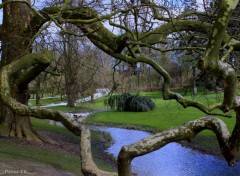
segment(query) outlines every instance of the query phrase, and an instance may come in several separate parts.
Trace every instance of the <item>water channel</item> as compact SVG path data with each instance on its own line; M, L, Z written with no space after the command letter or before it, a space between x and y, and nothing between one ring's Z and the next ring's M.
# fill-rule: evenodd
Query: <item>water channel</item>
M165 146L159 150L138 158L135 158L132 162L132 171L139 176L240 176L240 163L238 163L233 167L229 167L225 160L216 157L211 155L203 154L188 148L183 147L177 143L172 143ZM107 152L117 157L120 150L123 145L127 145L150 135L151 134L146 132L135 130L131 130L118 128L106 127L90 127L90 129L98 130L103 131L110 133L114 141L114 143L111 147L107 149Z

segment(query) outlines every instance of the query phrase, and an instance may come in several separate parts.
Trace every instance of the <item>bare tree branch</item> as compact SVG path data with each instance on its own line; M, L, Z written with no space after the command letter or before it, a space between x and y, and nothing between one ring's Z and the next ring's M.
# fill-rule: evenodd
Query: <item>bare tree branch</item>
M230 165L234 165L236 156L236 152L232 152L239 148L239 140L236 142L231 141L233 136L239 136L239 131L236 129L239 129L239 124L236 125L233 134L235 135L230 136L228 129L223 121L219 119L208 116L202 118L188 122L180 126L166 130L151 136L143 139L133 144L127 146L123 146L119 154L118 159L118 172L119 176L131 176L131 161L135 158L149 153L157 150L161 148L167 144L173 141L190 140L194 137L200 132L206 129L213 131L216 135L220 146L221 146L221 151L224 156ZM237 117L239 122L239 117Z
M218 12L217 18L213 26L207 46L206 51L204 58L200 59L198 65L199 69L210 72L218 77L222 77L224 80L224 100L221 109L225 112L229 111L232 108L234 101L236 89L236 76L234 68L231 65L220 60L219 55L220 48L224 38L225 31L228 25L229 20L233 11L238 3L239 2L234 0L231 0L227 1L223 1L220 7L219 14Z
M0 85L0 97L4 104L7 106L16 113L20 115L32 116L41 119L48 119L62 122L65 127L76 135L80 136L81 132L79 126L74 125L68 117L64 114L58 111L54 111L49 109L35 108L35 109L25 105L21 104L11 97L10 90L9 78L14 74L21 70L29 67L30 66L37 64L47 64L51 61L52 57L51 53L46 51L45 52L37 54L31 54L23 56L22 58L13 62L12 63L5 66L0 70L0 76L1 80Z

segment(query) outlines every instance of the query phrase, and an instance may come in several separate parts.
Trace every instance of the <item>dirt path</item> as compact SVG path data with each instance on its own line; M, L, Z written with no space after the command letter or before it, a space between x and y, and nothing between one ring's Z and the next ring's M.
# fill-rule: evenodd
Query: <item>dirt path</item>
M60 170L57 169L48 165L43 164L39 163L31 162L23 160L17 160L19 159L14 160L2 159L0 157L0 175L7 176L32 176L30 175L39 176L75 176L75 174Z

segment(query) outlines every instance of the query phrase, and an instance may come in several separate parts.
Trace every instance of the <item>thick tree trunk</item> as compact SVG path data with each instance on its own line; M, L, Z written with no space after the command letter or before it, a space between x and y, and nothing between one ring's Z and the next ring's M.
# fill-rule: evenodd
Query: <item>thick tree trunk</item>
M65 72L64 70L65 76L65 86L67 101L67 106L70 107L75 107L76 97L76 93L75 88L77 83L76 82L76 73L74 69L74 64L72 56L73 54L73 46L71 43L71 37L67 35L63 35L62 37L64 42L63 43L64 51L63 56L64 54L65 68ZM70 28L68 25L67 28Z
M3 31L4 33L2 39L2 59L0 64L1 68L15 60L17 60L21 57L27 54L31 53L31 37L26 31L29 25L32 13L28 6L22 3L15 2L13 3L9 3L4 5L3 12ZM39 136L33 128L30 121L29 116L20 116L14 113L1 102L0 103L1 107L0 116L0 135L8 137L8 136L21 137L19 138L25 137L30 140L38 141L42 141ZM27 105L29 100L30 96L28 89L28 85L29 81L25 80L24 76L25 71L22 71L12 77L10 82L11 92L11 96L19 102L23 104Z
M29 116L20 116L13 112L7 107L2 103L1 104L1 109L0 116L1 114L0 130L0 134L1 136L10 137L26 138L29 140L33 140L37 142L43 141L42 140L35 130L33 129ZM27 89L23 89L25 90L21 93L18 93L18 94L15 98L17 101L23 104L27 104L29 97L29 93L28 95ZM18 92L20 91L12 90L12 92L16 95L17 91Z
M66 89L67 101L67 106L70 107L75 107L75 97L76 97L74 93L74 89L73 91L72 88L74 86L70 85L66 85Z

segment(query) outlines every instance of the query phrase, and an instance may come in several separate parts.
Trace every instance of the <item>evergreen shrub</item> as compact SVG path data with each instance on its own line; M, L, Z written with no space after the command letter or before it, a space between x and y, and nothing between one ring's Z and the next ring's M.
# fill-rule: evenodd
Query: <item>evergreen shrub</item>
M155 103L150 98L144 97L137 95L133 95L129 93L124 93L120 95L116 95L112 96L108 99L107 100L106 104L110 106L112 109L116 109L119 111L123 111L138 112L142 112L151 110L155 108Z

